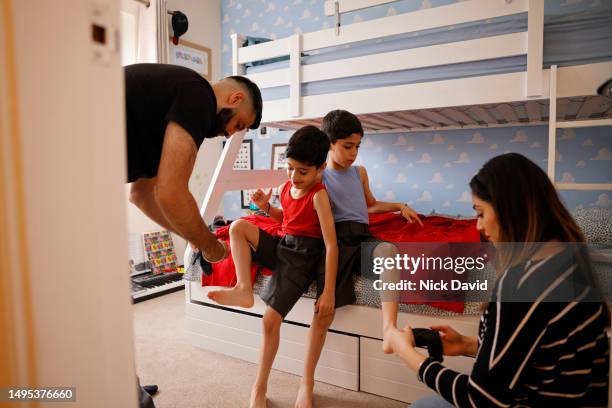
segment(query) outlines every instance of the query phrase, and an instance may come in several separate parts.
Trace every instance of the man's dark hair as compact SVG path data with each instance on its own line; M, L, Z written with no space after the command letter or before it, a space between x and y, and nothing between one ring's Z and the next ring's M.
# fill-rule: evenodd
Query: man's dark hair
M359 119L353 114L345 110L334 110L326 114L322 122L322 130L326 133L332 144L336 142L339 139L344 139L356 133L362 136L364 135L363 127Z
M226 78L234 80L247 89L251 98L253 106L256 116L254 123L248 128L253 129L257 129L260 125L261 120L262 116L262 108L263 106L261 93L259 87L253 82L247 78L242 76L230 76Z
M301 128L294 133L289 140L286 152L286 157L294 159L308 165L312 165L318 168L326 162L328 152L330 147L330 143L328 137L320 130L314 126L309 125Z

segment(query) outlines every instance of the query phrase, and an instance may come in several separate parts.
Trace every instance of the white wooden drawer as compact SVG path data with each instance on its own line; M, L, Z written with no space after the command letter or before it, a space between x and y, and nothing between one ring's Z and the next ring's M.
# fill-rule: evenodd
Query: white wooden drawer
M426 385L418 381L416 374L411 370L396 356L384 354L382 350L382 342L379 340L362 337L360 341L360 390L370 393L406 402L413 402L420 398L434 394ZM444 364L448 367L461 372L469 373L473 363L473 359L465 357L445 357ZM425 354L426 349L418 349Z
M187 303L187 331L192 343L199 347L255 363L259 362L259 352L262 336L262 321L259 317L213 307ZM359 389L359 341L358 337L333 333L328 333L315 375L315 380L354 390ZM302 375L309 328L284 322L281 327L281 340L273 368L298 375Z

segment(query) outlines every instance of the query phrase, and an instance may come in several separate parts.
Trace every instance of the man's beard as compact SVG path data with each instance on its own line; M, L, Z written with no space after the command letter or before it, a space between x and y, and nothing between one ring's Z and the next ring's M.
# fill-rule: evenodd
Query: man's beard
M216 115L212 133L211 137L215 137L220 135L229 136L226 129L229 122L234 117L236 113L234 109L222 108Z

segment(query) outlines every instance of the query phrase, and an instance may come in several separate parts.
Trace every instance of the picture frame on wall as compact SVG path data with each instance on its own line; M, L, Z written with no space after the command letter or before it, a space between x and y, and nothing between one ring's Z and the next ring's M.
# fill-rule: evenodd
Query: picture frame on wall
M285 169L286 159L285 152L288 144L284 143L282 144L272 144L271 165L271 169L275 170L280 169Z
M212 79L212 56L210 48L185 40L179 38L179 43L175 46L170 40L169 49L169 63L172 64L186 67L194 70L197 72L210 82Z
M233 166L233 170L253 170L253 139L248 139L242 141L241 147L236 158ZM249 209L250 197L252 193L257 190L241 190L241 209ZM222 145L225 146L225 140Z
M287 148L287 142L282 144L272 144L271 161L271 169L276 170L280 169L284 169L286 164L286 157L285 153ZM278 187L274 187L272 191L272 195L270 201L271 205L278 206L280 203L280 192Z

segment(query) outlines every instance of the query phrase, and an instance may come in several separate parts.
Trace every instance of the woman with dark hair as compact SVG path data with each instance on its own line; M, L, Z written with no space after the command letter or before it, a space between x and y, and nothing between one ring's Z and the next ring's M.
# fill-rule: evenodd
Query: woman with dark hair
M535 164L520 154L508 153L489 160L470 182L478 229L496 248L495 267L502 272L495 285L491 300L481 316L478 337L463 336L448 326L433 326L440 333L445 355L476 356L471 374L460 374L415 351L412 330L408 327L396 334L391 341L394 352L412 369L418 373L418 378L439 394L416 402L411 407L499 407L522 406L531 407L608 406L609 345L606 329L609 322L608 309L596 284L582 232L560 200L547 175Z

